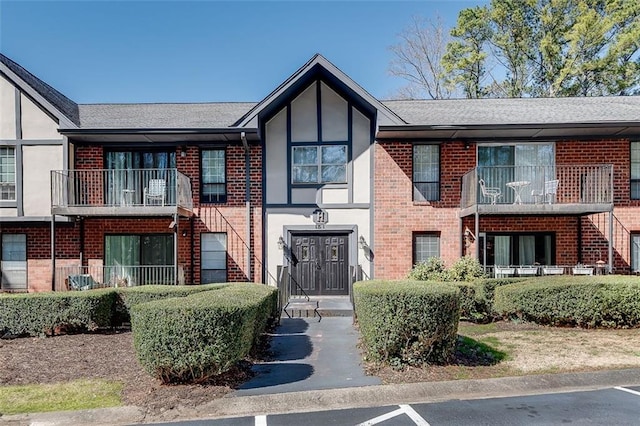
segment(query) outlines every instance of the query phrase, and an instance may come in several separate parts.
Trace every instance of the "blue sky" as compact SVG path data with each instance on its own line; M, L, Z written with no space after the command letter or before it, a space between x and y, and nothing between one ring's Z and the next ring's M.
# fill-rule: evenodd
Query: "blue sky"
M260 101L316 53L321 53L373 95L380 98L391 97L404 82L388 74L389 46L397 42L397 36L416 14L429 18L439 14L449 26L454 25L459 10L487 2L481 0L419 1L240 1L58 1L0 0L0 51L78 103Z

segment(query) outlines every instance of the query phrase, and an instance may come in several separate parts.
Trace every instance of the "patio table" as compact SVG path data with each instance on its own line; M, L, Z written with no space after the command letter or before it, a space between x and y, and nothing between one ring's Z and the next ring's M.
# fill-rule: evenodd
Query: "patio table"
M522 204L521 195L523 189L531 183L530 181L512 181L514 182L510 182L506 183L506 186L511 188L512 189L513 189L515 195L513 204Z

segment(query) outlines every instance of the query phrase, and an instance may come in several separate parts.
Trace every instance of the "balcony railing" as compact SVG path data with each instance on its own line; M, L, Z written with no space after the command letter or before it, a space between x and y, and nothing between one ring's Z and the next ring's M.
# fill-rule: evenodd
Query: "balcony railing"
M175 265L116 265L114 266L72 266L56 267L56 290L84 290L113 287L128 287L146 285L168 285L185 284L185 275L183 266L178 266L178 283L175 279Z
M461 205L464 214L472 213L466 209L478 207L478 212L493 213L545 213L572 212L579 213L608 211L613 203L613 165L555 165L553 166L504 166L478 167L463 175ZM484 181L484 187L493 189L484 193L479 180ZM494 197L487 193L492 192Z
M147 214L182 213L191 212L193 203L190 178L174 169L128 169L124 170L70 170L52 171L52 210L54 214L73 215Z

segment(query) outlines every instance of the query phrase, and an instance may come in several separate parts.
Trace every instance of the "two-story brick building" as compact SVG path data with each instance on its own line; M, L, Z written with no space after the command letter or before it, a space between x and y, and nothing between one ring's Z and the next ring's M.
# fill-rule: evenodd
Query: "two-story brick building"
M150 283L195 283L248 280L275 284L280 265L287 266L293 280L312 294L346 295L355 270L367 277L403 278L415 262L437 255L449 265L463 255L475 256L492 271L495 265L543 273L543 266L565 266L605 264L601 269L625 272L640 270L640 200L640 97L423 101L379 101L322 56L316 55L259 103L151 104L76 104L5 56L0 56L2 116L0 134L0 227L3 290L37 290L95 285L138 285Z

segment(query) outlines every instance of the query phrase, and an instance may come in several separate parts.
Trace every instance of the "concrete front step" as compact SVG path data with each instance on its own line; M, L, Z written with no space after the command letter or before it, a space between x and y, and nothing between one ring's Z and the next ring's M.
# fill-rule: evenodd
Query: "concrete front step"
M312 296L308 302L305 298L298 298L294 297L290 299L285 309L284 315L300 317L312 317L316 313L323 317L353 317L353 308L348 296Z

